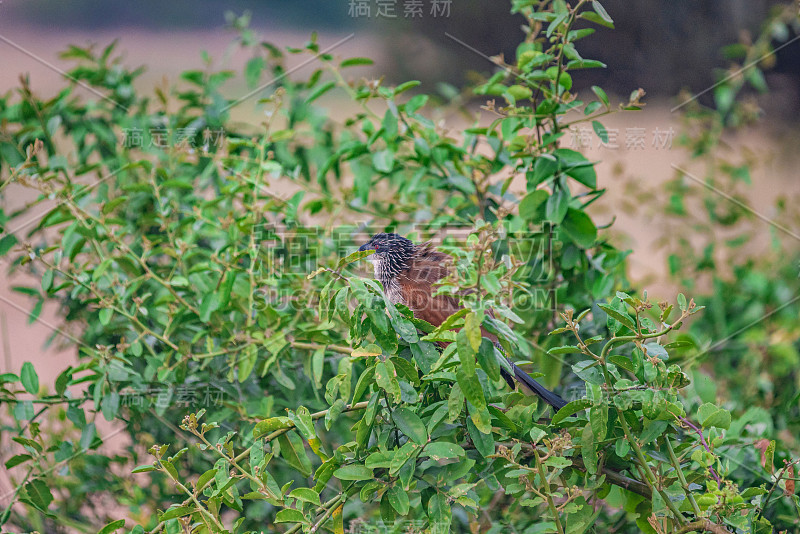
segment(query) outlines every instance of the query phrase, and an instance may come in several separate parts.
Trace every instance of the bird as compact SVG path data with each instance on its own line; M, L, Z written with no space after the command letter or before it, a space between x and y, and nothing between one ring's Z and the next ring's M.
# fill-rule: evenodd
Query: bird
M417 244L406 238L395 233L382 233L374 234L369 241L360 246L359 251L374 250L366 259L373 264L374 276L383 286L388 299L395 304L404 304L413 312L415 317L438 327L450 316L459 311L462 307L458 299L450 295L434 295L434 284L450 274L452 267L452 257L438 250L429 242ZM501 374L510 388L515 389L515 384L519 384L524 392L535 394L557 411L568 403L562 397L546 388L517 366L506 356L511 372L501 366ZM497 337L482 328L482 334L498 346Z

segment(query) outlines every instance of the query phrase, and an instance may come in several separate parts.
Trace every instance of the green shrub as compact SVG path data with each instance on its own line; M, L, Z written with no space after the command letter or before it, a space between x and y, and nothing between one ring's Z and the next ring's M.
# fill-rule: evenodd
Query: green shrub
M470 531L580 532L586 529L684 533L692 529L770 530L762 512L776 488L787 488L787 468L769 488L737 474L725 452L763 436L746 423L770 420L759 412L738 420L693 384L702 401L680 396L690 379L670 358L686 344L667 338L700 308L679 294L675 305L635 297L625 278L625 257L598 230L585 208L602 196L593 165L581 152L558 147L568 125L590 121L601 139L605 132L597 119L618 109L638 110L641 90L616 107L598 86L586 101L572 91L571 71L602 66L579 55L574 43L592 33L591 25L614 26L600 3L581 0L571 7L562 2L515 1L513 9L527 17L527 37L511 61L473 90L494 120L451 133L435 119L449 106L415 90L416 81L389 88L379 81L349 79L348 68L369 63L364 57L338 61L315 41L286 52L259 40L242 18L232 20L242 46L252 54L243 76L254 92L271 79L260 128L231 121L231 107L249 102L223 97L222 86L235 73L208 69L183 72L180 85L143 97L132 85L141 70L127 71L110 46L101 51L73 47L64 55L79 62L69 75L109 97L84 103L73 84L48 101L37 98L27 85L0 100L3 186L21 184L40 192L34 203L2 217L0 253L42 280L40 286L16 288L32 297L34 321L46 300L58 301L65 326L54 338L71 335L81 359L43 389L31 364L18 375L2 375L2 399L14 421L3 428L25 450L5 463L17 486L0 522L20 530L54 530L160 532L341 531L346 527ZM379 284L365 277L356 248L373 232L386 229L441 242L460 268L439 290L473 289L461 311L436 330L387 300ZM480 339L480 324L496 333L506 351L520 364L529 362L573 401L557 413L503 385L499 352ZM123 454L103 452L98 417L110 422L130 439ZM288 75L286 54L316 58L311 76ZM320 103L355 108L337 123ZM775 442L767 443L762 469L771 474ZM512 194L516 176L525 178L525 193ZM45 216L31 217L38 205L48 206ZM440 352L436 341L456 341Z

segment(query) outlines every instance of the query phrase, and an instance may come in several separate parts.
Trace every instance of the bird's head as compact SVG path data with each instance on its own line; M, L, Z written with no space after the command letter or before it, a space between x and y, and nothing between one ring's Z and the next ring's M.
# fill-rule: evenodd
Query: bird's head
M373 263L376 277L383 280L394 277L405 269L408 261L414 254L415 246L413 242L395 233L377 233L370 240L359 248L359 251L372 250L376 252L366 258Z

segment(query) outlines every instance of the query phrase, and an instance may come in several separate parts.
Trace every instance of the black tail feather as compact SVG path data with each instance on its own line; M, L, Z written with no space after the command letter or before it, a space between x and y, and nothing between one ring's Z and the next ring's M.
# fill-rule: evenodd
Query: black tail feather
M558 410L565 406L568 402L557 394L549 390L539 383L529 375L513 363L509 362L514 373L513 379L507 371L503 367L501 374L511 388L515 387L514 380L524 387L524 388L533 392L548 404Z

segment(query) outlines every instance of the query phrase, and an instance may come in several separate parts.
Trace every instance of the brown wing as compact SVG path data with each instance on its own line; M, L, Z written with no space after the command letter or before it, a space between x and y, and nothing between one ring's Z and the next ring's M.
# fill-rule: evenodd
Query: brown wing
M397 276L397 282L400 288L403 300L414 313L417 318L424 320L435 326L439 326L448 317L460 309L458 299L444 295L433 297L434 284L449 274L452 263L451 257L434 249L429 242L418 246L414 256L409 262L408 267L405 271Z
M426 321L435 326L441 325L445 319L460 309L459 301L454 297L443 295L432 297L434 283L448 275L452 264L452 258L434 249L429 242L417 247L417 252L409 264L409 268L396 278L404 301L417 317ZM515 388L515 382L521 384L523 390L535 393L554 408L559 409L567 404L561 397L545 388L526 373L509 361L513 371L513 376L503 368L500 373L511 388ZM481 327L482 335L494 342L498 338ZM444 346L448 343L440 342L439 346ZM489 310L489 314L494 317L493 311Z
M439 326L451 315L461 309L458 299L452 296L444 295L432 296L435 290L434 286L436 282L449 275L452 267L452 257L437 250L428 242L418 246L415 255L409 263L409 268L397 277L404 301L414 313L416 317L426 321L434 326ZM498 338L481 327L482 335L494 341Z

